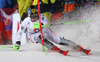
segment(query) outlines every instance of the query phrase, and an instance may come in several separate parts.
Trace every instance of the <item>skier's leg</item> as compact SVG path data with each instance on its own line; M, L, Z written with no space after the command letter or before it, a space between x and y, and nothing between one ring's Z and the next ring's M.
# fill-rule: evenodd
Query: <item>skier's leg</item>
M91 50L84 49L84 48L79 45L78 46L75 42L65 39L66 38L61 38L61 40L60 45L64 45L69 46L76 50L81 51L87 54L88 55L89 54Z
M58 44L59 44L61 39L60 38L59 36L55 34L56 33L51 30L52 29L47 28L43 28L43 34L44 38L54 42Z
M58 44L67 46L71 47L76 50L80 51L84 51L86 50L82 50L84 49L78 45L74 42L70 40L64 39L66 38L61 38L55 34L56 33L51 30L47 28L45 28L44 30L43 28L43 32L44 38L45 38Z
M53 43L49 42L47 39L44 39L44 43L45 47L49 48L47 49L52 49L54 47ZM38 43L42 44L41 40L41 36L40 35L37 39Z
M50 29L46 28L43 28L43 32L44 38L45 38L56 43L61 45L70 46L75 49L76 47L77 49L77 47L76 43L66 39L62 38L61 39L58 35L54 34L56 33L54 32ZM45 36L45 34L46 34L46 35Z
M77 47L77 44L74 42L70 40L68 40L63 37L64 38L60 38L61 40L62 41L58 44L62 45L69 46L73 48L74 49L78 48Z
M54 34L56 33L54 32L50 29L46 28L43 29L44 31L43 30L44 34L43 32L44 38L45 38L58 44L67 46L71 46L72 48L76 48L77 47L76 43L66 39L62 38L61 39L58 35ZM45 34L46 34L46 35L45 36Z
M64 51L59 48L52 43L50 42L46 39L44 39L44 46L49 49L60 53L66 56L69 51ZM38 43L42 44L41 37L40 35L37 39Z

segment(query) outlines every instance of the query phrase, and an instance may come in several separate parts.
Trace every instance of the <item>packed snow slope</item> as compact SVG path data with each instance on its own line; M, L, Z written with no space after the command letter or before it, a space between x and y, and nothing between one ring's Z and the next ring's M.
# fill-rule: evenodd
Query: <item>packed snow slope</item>
M1 49L2 45L0 45L0 62L99 62L100 60L100 11L99 7L92 7L92 8L88 10L89 9L85 10L86 9L82 10L79 11L85 12L81 14L80 19L77 20L80 21L88 20L91 22L78 23L63 25L58 26L54 26L53 29L56 33L58 35L62 37L66 37L65 38L73 41L85 48L87 49L91 49L91 51L90 55L86 55L85 53L76 51L69 47L62 46L55 44L56 45L60 48L64 50L70 50L69 54L67 55L69 56L63 56L63 55L53 51L51 51L46 48L45 47L46 51L47 52L43 53L42 46L39 44L34 44L30 42L29 42L25 45L21 46L19 50L17 51L15 51L11 48ZM66 15L65 14L65 18L63 20L67 21L66 20L68 19ZM13 46L11 45L3 45L6 46ZM73 19L71 20L75 20L77 19ZM68 20L67 22L69 22ZM50 28L52 28L51 26ZM59 29L56 29L57 28Z

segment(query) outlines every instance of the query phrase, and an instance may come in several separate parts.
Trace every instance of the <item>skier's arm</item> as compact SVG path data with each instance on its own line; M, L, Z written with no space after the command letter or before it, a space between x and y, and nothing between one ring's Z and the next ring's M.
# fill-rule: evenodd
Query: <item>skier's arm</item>
M22 34L26 28L26 21L23 21L17 33L17 39L15 45L13 46L14 50L18 50L19 49L21 44L21 40Z
M23 21L17 33L17 40L15 41L21 41L22 34L26 28L26 23L27 22Z

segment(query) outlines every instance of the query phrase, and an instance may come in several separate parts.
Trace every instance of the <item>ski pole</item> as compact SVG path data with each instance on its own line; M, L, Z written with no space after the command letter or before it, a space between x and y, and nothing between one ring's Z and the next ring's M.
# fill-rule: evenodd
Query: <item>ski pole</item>
M45 27L58 25L68 24L79 23L85 22L89 22L89 20L84 20L86 21L81 21L69 22L56 24L52 24L42 25L42 27ZM34 23L33 27L36 28L40 28L39 25L39 23Z
M9 48L14 48L12 47L6 47L2 46L2 49Z

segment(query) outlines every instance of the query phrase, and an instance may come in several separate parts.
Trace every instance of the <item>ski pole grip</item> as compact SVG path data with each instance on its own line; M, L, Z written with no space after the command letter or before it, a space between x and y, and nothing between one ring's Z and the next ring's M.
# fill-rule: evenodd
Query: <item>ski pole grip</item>
M33 26L35 29L38 28L40 28L40 24L38 23L34 23Z

